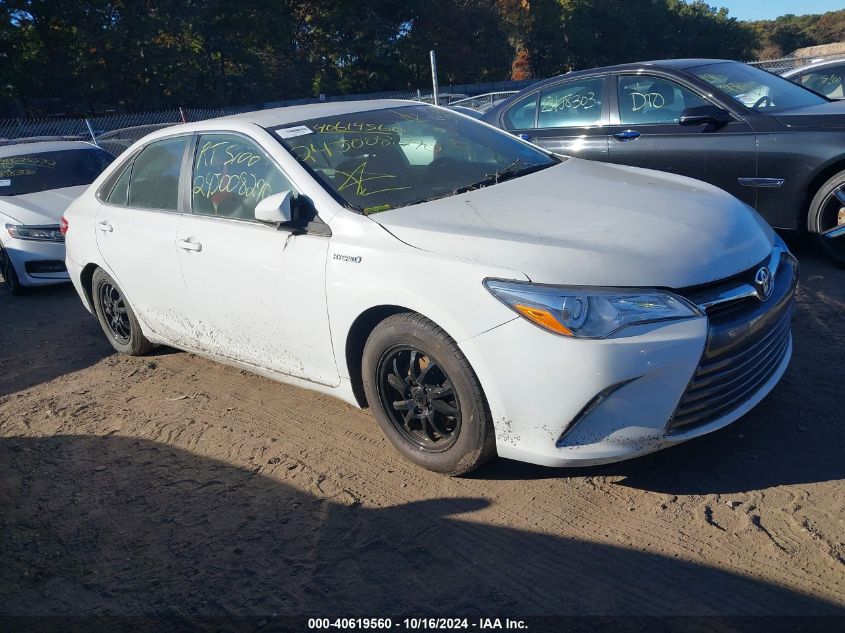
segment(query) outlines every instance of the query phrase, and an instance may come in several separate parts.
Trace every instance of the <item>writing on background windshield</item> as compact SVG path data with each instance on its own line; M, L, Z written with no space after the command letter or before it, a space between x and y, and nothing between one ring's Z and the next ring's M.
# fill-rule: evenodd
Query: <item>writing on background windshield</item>
M90 149L68 150L17 155L0 158L0 196L9 196L25 194L73 186L91 184L114 158L106 152L95 148Z
M367 111L308 120L274 129L276 134L287 149L316 176L323 186L350 206L369 214L443 197L491 184L554 164L555 160L544 153L501 133L454 113L429 106L421 105Z
M744 106L759 112L773 113L825 103L824 98L792 82L755 67L740 63L730 62L724 62L690 68L690 72L721 91Z

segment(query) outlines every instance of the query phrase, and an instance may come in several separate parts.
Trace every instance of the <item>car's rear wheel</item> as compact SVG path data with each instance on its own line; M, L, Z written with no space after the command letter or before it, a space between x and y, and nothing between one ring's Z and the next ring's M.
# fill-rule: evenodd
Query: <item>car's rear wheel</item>
M362 362L364 386L368 402L386 436L401 454L413 462L430 470L451 475L461 475L476 468L495 455L495 440L491 416L478 380L469 363L456 344L440 327L418 314L404 313L389 317L376 326L365 344Z
M103 270L98 268L94 273L92 279L92 296L96 314L102 328L112 346L119 352L131 355L142 355L152 350L152 344L143 334L133 310L115 281Z
M839 266L845 267L845 171L841 171L825 182L816 194L811 203L809 216L811 223L810 229L818 234L823 252Z
M24 293L25 287L21 284L18 276L10 257L9 257L4 249L0 245L0 272L2 272L4 282L4 286L9 293L16 296Z

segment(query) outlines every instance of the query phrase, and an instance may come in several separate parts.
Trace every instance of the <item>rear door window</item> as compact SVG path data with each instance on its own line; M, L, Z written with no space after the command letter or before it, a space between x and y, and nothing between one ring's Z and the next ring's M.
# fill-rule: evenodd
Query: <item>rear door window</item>
M137 155L132 166L128 198L128 206L136 208L174 211L178 210L179 188L179 178L184 153L190 137L184 136L152 142Z
M584 127L602 124L602 106L604 95L604 78L598 77L567 82L563 84L543 90L540 96L538 123L538 128Z

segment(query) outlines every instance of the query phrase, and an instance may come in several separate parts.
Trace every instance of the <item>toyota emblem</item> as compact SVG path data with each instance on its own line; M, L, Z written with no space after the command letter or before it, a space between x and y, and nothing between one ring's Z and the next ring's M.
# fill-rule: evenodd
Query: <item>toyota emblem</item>
M754 282L758 297L760 301L765 301L771 296L774 286L773 277L769 269L766 266L762 267L756 272Z

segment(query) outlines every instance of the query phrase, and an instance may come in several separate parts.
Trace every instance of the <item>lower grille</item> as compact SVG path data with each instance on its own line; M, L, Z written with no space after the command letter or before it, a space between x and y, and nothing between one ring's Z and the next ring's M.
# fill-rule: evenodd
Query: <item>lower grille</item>
M65 272L67 271L64 261L58 260L42 260L38 261L29 261L25 263L25 269L28 274L39 274Z

